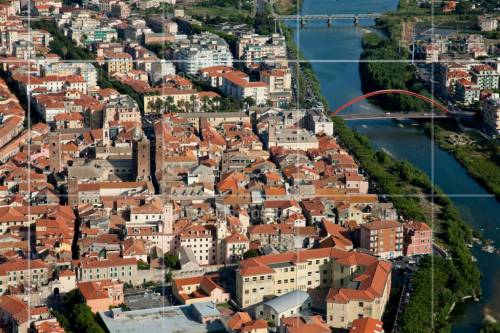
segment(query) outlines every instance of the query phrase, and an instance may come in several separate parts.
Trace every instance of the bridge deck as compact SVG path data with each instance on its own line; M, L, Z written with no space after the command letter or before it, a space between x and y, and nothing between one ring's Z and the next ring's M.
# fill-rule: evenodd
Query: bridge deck
M381 17L383 13L368 13L366 14L334 14L328 15L324 14L312 15L276 15L273 17L277 20L327 20L332 19L330 20L349 19L368 19Z
M384 119L433 119L431 118L438 119L451 118L454 116L451 114L447 114L439 113L441 114L425 113L420 113L414 112L416 113L391 113L369 114L365 114L347 115L339 114L338 116L346 120L361 120Z

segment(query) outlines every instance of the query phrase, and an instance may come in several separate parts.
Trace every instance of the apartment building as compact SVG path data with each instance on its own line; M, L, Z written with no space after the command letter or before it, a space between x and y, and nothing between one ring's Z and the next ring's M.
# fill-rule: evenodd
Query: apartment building
M484 124L490 129L496 133L500 135L500 99L488 99L486 102L481 114L483 119Z
M419 255L432 254L432 231L430 227L426 224L422 222L413 221L404 224L404 255L407 256Z
M403 231L403 224L396 221L392 221L378 220L379 221L374 221L363 224L360 229L360 246L372 252L377 256L388 259L389 258L395 258L403 254L403 242L404 238Z
M91 257L88 258L83 258L79 260L75 260L72 264L79 282L96 281L108 279L118 279L124 283L135 284L142 282L140 277L137 272L137 260L134 258L125 258L117 257L106 259Z
M262 81L258 81L250 82L248 76L243 76L236 72L229 72L222 75L222 83L221 90L225 95L230 96L241 101L250 98L254 101L257 106L265 106L269 98L269 87L267 83Z
M244 60L245 65L249 67L253 64L258 64L261 62L266 61L273 62L280 59L284 59L287 58L285 37L279 34L273 34L269 36L263 36L255 34L251 34L249 35L244 35L238 40L237 47L237 57L242 60Z
M321 248L268 255L249 259L240 262L236 275L236 302L244 308L264 301L266 296L281 296L295 290L305 291L317 288L329 288L327 299L327 322L330 326L348 328L361 314L380 319L384 310L389 296L391 283L391 264L369 255L357 252L349 252L331 248Z
M122 74L126 74L131 71L132 71L133 67L133 60L131 55L127 53L122 52L120 53L109 53L105 54L104 58L106 62L106 66L108 74L112 75L117 73Z
M294 150L300 150L317 149L319 146L317 138L312 133L305 129L297 127L290 128L282 126L272 126L268 130L267 148L276 146Z
M357 266L365 266L369 263L386 266L391 264L378 260L374 257L357 252L349 252L331 248L322 248L318 249L302 250L264 256L241 261L236 274L236 301L244 308L263 301L265 296L272 295L281 296L293 290L305 290L321 287L360 290L361 286L357 287L350 283L356 279L358 271ZM384 286L390 283L390 273L385 277Z
M49 276L48 275L48 267L40 260L13 259L15 260L10 260L0 265L0 293L2 294L7 290L9 286L16 287L21 284L28 285L42 285L47 284Z
M14 295L4 295L0 297L0 327L6 332L18 333L31 331L30 326L31 324L40 319L49 317L49 310L46 306L32 307L26 302ZM56 332L55 330L50 332Z
M199 94L196 90L192 89L186 89L184 90L175 88L167 87L162 87L160 88L156 88L153 92L145 94L143 98L144 103L144 113L151 113L156 112L155 106L160 100L164 104L174 105L178 107L186 107L188 104L190 109L193 107L192 103L198 99Z
M6 145L17 136L22 132L23 128L24 117L19 115L11 115L3 118L0 122L0 148Z
M97 70L94 65L90 63L78 62L53 62L55 63L42 64L40 71L42 76L71 76L78 75L82 77L87 84L89 88L95 89L97 86Z
M248 238L244 234L236 233L238 232L233 232L223 240L222 244L223 248L223 257L222 261L227 264L235 263L243 259L244 253L249 250L250 242Z
M25 41L35 47L44 47L48 48L51 41L52 41L52 37L49 32L43 30L31 29L8 29L8 30L1 32L0 46L5 49L6 54L11 54L14 50L14 44L18 41Z
M177 250L183 247L191 249L199 265L212 265L217 264L217 241L215 229L213 226L205 225L191 225L180 232L176 237L175 246Z
M176 44L176 51L174 55L174 59L177 60L176 64L179 71L189 74L195 74L199 69L214 66L225 66L232 67L233 63L233 57L230 51L229 46L222 38L210 33L201 33L203 34L189 36L189 39L181 40Z
M471 70L473 79L475 83L479 86L480 90L493 90L498 89L499 85L499 80L500 74L493 67L483 64L472 66Z
M290 104L292 95L291 92L291 74L289 68L280 68L274 69L261 71L261 80L267 84L269 88L269 99L273 106L284 107Z
M455 91L455 96L456 100L464 104L465 105L469 105L475 102L479 101L481 91L479 85L475 83L465 79L461 79L456 82Z

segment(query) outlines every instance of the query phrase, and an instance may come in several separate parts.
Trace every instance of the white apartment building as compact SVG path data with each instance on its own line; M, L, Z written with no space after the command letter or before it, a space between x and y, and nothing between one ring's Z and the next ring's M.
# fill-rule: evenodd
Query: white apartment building
M190 36L189 39L178 41L177 46L178 50L175 52L174 57L178 62L176 64L179 71L189 74L196 74L199 69L214 66L225 66L232 67L233 63L233 57L230 51L229 46L222 38L210 33L202 33L204 34Z
M70 63L64 62L53 62L55 63L43 64L41 67L41 75L44 76L65 76L80 75L84 79L87 84L89 89L97 87L97 71L94 65L90 63L83 63L85 62L78 63L74 62Z
M277 59L282 59L287 58L285 37L279 34L273 34L270 36L263 36L255 34L250 35L245 35L240 38L237 45L237 57L240 59L245 61L245 65L249 66L255 63L259 63L263 61L273 61Z
M257 106L265 106L269 98L269 87L267 83L260 81L250 82L248 76L234 75L232 72L222 75L222 84L221 89L224 94L232 97L239 100L243 100L246 98L252 98Z

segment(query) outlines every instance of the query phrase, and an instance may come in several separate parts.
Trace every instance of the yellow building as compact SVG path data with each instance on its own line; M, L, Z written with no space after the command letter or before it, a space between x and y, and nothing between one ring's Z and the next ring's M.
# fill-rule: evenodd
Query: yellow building
M133 69L133 60L131 55L127 53L121 52L123 53L108 53L104 55L107 70L108 74L117 74L115 73L125 74Z
M384 310L389 296L391 281L391 264L369 255L357 252L349 252L331 248L321 248L259 257L241 261L236 276L236 289L237 303L244 308L264 301L266 296L279 296L294 290L306 291L310 289L323 288L328 291L327 301L327 322L329 326L348 328L353 320L363 316L368 316L380 319Z

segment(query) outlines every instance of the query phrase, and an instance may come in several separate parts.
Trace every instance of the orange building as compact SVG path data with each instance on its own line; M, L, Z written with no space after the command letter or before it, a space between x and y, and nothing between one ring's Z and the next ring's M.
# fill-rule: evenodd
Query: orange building
M99 311L107 311L110 306L118 306L124 302L123 284L117 280L109 280L105 280L79 283L78 288L80 292L86 301L86 303L91 309L95 313Z
M386 221L378 220L361 225L360 232L360 246L371 251L376 255L384 259L397 257L403 255L403 226L401 223L394 221Z

